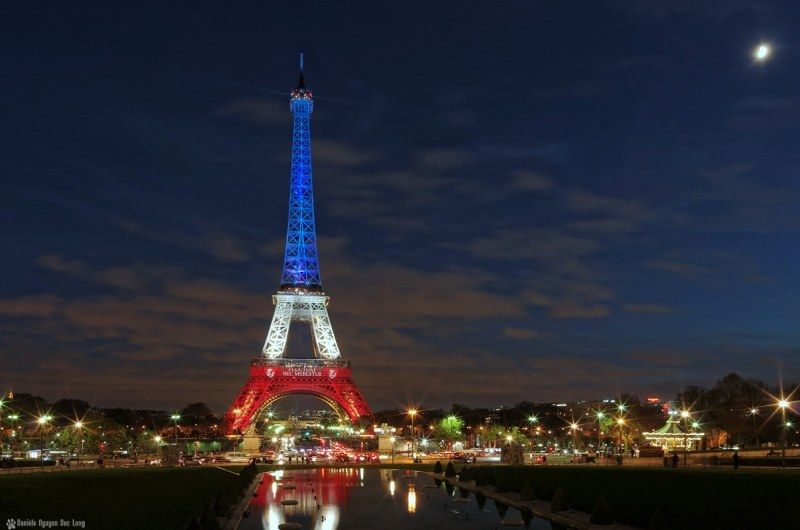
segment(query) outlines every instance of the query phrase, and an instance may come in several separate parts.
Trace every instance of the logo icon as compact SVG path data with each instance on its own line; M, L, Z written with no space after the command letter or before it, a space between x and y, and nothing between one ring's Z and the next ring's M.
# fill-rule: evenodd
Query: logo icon
M266 371L266 373L267 377L272 378L274 377L275 373L274 369L272 368L268 368Z
M329 369L328 375L330 379L334 379L336 376L337 375L336 370L332 369Z
M16 527L15 520L10 518L9 518L6 523L8 530L14 530Z

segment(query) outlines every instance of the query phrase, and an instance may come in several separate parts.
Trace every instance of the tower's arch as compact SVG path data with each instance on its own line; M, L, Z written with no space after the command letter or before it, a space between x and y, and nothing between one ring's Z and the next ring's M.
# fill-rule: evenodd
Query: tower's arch
M227 433L234 434L245 432L263 409L282 397L293 394L306 394L315 396L332 405L340 407L352 422L356 423L361 417L371 417L371 412L352 379L349 361L339 360L335 361L316 359L301 360L295 359L255 359L252 364L250 377L225 419Z

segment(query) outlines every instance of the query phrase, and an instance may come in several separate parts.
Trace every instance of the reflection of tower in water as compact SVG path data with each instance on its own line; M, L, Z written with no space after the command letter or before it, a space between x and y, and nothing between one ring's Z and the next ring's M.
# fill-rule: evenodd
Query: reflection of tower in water
M261 526L266 530L277 530L279 525L289 520L300 523L303 528L314 528L318 530L334 530L338 527L340 506L347 504L350 488L363 485L362 478L363 469L351 468L338 468L330 469L323 468L315 470L288 472L278 471L273 474L266 474L258 490L258 495L251 500L251 508L262 508L263 517ZM281 501L291 499L296 500L298 504L283 506Z

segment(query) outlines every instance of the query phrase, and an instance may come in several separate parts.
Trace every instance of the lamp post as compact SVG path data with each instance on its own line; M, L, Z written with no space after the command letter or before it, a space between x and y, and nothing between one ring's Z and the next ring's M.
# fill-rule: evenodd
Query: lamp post
M43 473L44 463L44 445L45 441L44 436L44 432L45 428L48 424L52 417L46 414L45 414L37 418L37 422L42 429L42 434L40 438L40 464L41 470Z
M598 434L597 452L599 456L599 454L602 441L602 433L601 420L606 416L601 410L596 413L597 418Z
M781 467L785 468L786 449L787 439L787 431L786 410L789 406L789 403L786 399L782 398L778 401L778 406L781 412Z
M625 419L623 417L619 417L618 419L617 417L617 425L618 425L620 441L618 449L621 450L623 449L623 443L625 443L623 429L625 423ZM627 447L625 447L624 450L627 450Z
M80 435L80 447L79 451L78 466L80 463L84 447L83 428L83 422L80 420L76 420L73 424L74 428L79 431Z
M178 421L179 421L181 417L179 414L175 413L171 415L171 419L173 420L175 428L175 443L177 449L178 439Z
M757 408L753 407L750 411L753 421L754 434L755 438L755 443L756 447L760 447L760 438L759 431L756 425L756 417L758 414Z
M393 465L394 463L394 448L395 440L396 440L395 436L391 436L390 438L391 446L391 459Z
M11 422L12 431L11 438L15 438L16 436L16 421L19 419L19 415L15 413L16 414L10 414L8 417ZM12 454L13 456L13 449L11 446L12 442L10 439L9 444L9 450Z
M681 417L684 421L683 431L684 435L684 467L688 467L688 426L685 421L690 417L690 412L687 410L682 410L680 414Z
M407 411L407 412L411 419L411 435L412 439L411 444L412 460L416 458L415 451L415 439L414 422L417 410L413 408Z

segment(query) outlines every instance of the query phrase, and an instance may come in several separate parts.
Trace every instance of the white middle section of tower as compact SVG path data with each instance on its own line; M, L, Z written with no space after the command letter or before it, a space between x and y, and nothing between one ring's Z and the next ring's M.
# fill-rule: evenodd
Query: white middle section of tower
M278 293L273 296L275 309L263 350L263 357L273 359L284 357L290 326L293 321L309 322L311 328L317 357L325 359L335 359L340 357L339 349L335 338L327 308L329 297L321 294Z

